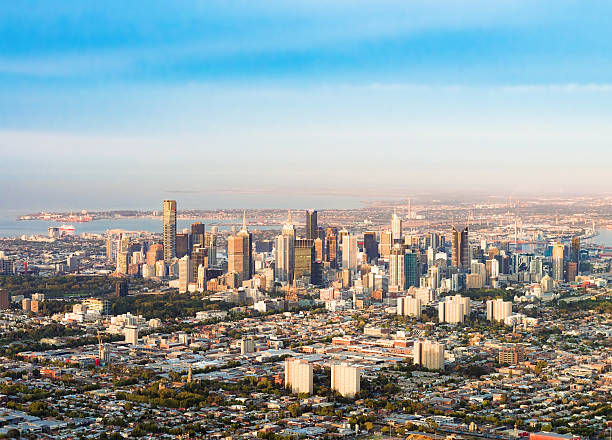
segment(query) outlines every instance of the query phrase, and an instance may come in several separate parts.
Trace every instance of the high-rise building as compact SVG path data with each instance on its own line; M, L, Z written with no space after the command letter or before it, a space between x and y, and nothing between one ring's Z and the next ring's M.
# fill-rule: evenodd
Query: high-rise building
M295 264L295 253L294 249L295 243L295 229L291 219L291 213L288 211L288 217L282 228L281 234L276 237L275 246L275 278L280 281L290 283L293 279Z
M457 227L453 225L452 230L452 265L461 270L468 270L470 259L469 250L468 227Z
M329 227L325 238L326 245L325 246L325 252L326 256L325 261L329 262L332 269L337 268L338 244L338 233L337 228Z
M331 388L336 391L344 397L352 398L360 392L360 371L359 367L351 366L345 363L340 364L331 365Z
M127 325L124 329L125 342L132 345L137 345L138 343L138 327L134 325Z
M252 234L247 230L245 213L243 216L243 225L241 230L235 235L228 237L228 272L233 272L237 274L239 284L240 282L248 280L252 277L254 269L252 255Z
M184 293L188 291L188 286L193 280L193 275L192 262L189 255L184 255L179 261L179 293Z
M418 319L421 317L422 306L422 302L420 298L415 298L411 296L407 296L403 297L397 297L397 314L401 316L409 316L414 317Z
M177 205L175 200L164 200L163 205L163 238L164 260L169 265L176 256L176 223Z
M108 262L115 262L117 249L115 240L114 240L112 236L110 236L106 238L106 258Z
M313 240L307 239L296 239L294 242L294 279L298 280L304 277L310 278L312 273L312 264L314 260L314 245Z
M323 261L324 253L323 245L323 241L321 238L317 237L314 241L314 257L315 261Z
M578 274L578 263L573 261L568 261L565 265L565 281L570 283L575 281L576 277Z
M8 291L3 289L0 289L0 310L10 309L10 296Z
M445 297L444 301L441 301L438 306L439 310L439 323L450 323L452 324L463 323L466 317L470 316L470 301L469 297L463 297L459 295Z
M195 245L200 245L201 247L205 247L204 245L205 229L205 225L200 222L196 222L191 225L191 249L197 246Z
M357 237L349 234L344 234L342 241L342 265L343 269L356 270L358 261L357 256L358 249L357 242Z
M116 272L117 274L126 275L128 274L128 270L130 261L130 256L129 252L125 251L127 252L118 252L117 255L116 268Z
M580 250L581 248L580 237L578 236L572 238L571 245L571 261L577 263L579 266L580 258Z
M401 292L405 290L405 251L403 246L396 244L392 249L389 258L389 291L394 292Z
M190 254L190 245L189 247L190 237L187 229L182 232L175 233L175 250L176 258L181 258L186 255Z
M506 347L499 351L498 356L498 360L500 364L517 365L525 360L525 353L523 349L514 345L513 347Z
M306 228L305 233L306 239L314 240L314 239L318 238L317 210L307 210L306 213Z
M198 270L200 266L202 266L207 269L209 265L208 250L207 248L203 247L203 244L196 244L191 253L192 268L193 272L192 279L194 281L198 280Z
M291 389L292 393L301 393L312 394L313 390L313 368L311 364L303 360L293 359L285 360L285 387Z
M379 255L385 258L389 258L391 252L392 244L392 231L381 231L380 236Z
M249 337L241 338L241 342L240 349L242 355L251 353L255 352L255 344L253 339Z
M444 370L444 355L445 349L444 344L426 340L414 341L413 356L415 366L416 365L420 365L431 370Z
M405 259L404 267L405 273L405 287L406 289L413 286L416 287L419 285L419 276L418 261L417 254L412 252L407 252L404 257Z
M495 322L503 321L512 314L512 301L505 301L501 298L498 298L494 300L488 300L486 303L486 307L487 319L490 321L497 321Z
M164 257L163 252L163 245L158 243L150 246L146 254L146 265L155 265L157 261L163 260Z
M217 266L217 238L215 232L211 231L212 232L205 232L204 239L204 246L208 251L208 258L209 266Z
M378 258L378 244L376 236L376 232L370 231L364 233L364 250L366 254L368 263L372 263L374 261Z
M396 213L394 209L394 212L392 216L391 225L392 243L394 244L402 240L402 219Z
M552 278L556 281L564 281L564 255L565 247L562 243L558 242L553 245L552 252Z

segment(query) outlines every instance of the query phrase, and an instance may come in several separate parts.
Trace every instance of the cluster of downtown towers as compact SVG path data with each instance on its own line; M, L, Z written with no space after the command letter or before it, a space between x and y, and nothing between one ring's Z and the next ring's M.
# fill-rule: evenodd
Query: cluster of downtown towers
M363 242L358 242L358 237L345 229L334 227L323 228L318 225L317 210L307 210L304 237L299 237L289 215L274 243L275 250L274 277L277 282L323 285L323 268L342 269L342 279L350 283L351 275L364 263L370 263L382 256L389 260L388 289L392 291L402 291L412 286L419 286L419 262L417 253L411 251L412 243L406 243L402 233L402 219L394 213L391 222L391 230L380 231L380 243L376 232L370 231L363 233ZM206 268L216 263L216 239L214 233L206 233L203 223L193 223L190 234L179 234L178 243L176 226L177 204L175 200L163 200L163 259L168 266L177 258L189 253L193 275L189 279L198 279L198 269L201 264ZM227 238L227 276L234 278L230 284L240 286L242 282L251 279L255 273L252 235L247 229L244 217L242 228ZM468 227L452 228L452 263L456 268L469 269ZM429 233L426 238L428 247L436 249L444 245L444 235ZM359 252L360 246L364 252Z

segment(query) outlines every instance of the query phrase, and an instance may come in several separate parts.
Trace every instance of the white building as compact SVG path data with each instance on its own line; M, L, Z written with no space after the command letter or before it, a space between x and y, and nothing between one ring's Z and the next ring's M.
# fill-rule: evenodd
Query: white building
M192 263L190 258L187 254L179 260L178 270L179 272L179 293L187 293L189 284L192 282L193 272Z
M125 342L132 345L137 345L138 343L138 327L133 325L129 325L124 328Z
M311 364L303 360L293 359L285 361L285 387L290 388L293 393L301 393L312 394L313 390L313 368Z
M360 392L360 369L354 366L350 366L345 363L332 365L331 370L331 388L343 396L346 397L352 398Z
M347 234L342 236L342 265L343 269L357 270L357 252L358 254L357 236Z
M255 344L252 338L242 338L240 344L240 350L242 355L255 352Z
M444 370L444 355L445 349L444 344L427 340L414 341L413 356L415 366L416 365L420 365L432 370Z

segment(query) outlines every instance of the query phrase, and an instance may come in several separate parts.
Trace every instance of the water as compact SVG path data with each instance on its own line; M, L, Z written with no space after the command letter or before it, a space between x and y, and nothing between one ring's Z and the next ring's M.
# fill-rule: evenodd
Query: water
M161 233L162 229L162 223L160 218L122 218L120 219L109 219L97 220L85 223L71 223L75 228L75 236L84 233L96 233L100 234L112 229L121 229L131 231L140 231L157 232ZM0 218L0 237L18 237L24 235L48 235L48 228L61 226L60 222L35 220L19 221L14 219L4 218ZM211 226L216 225L221 230L229 230L232 226L241 227L241 220L221 220L187 219L189 220L177 219L177 231L181 231L185 228L190 228L192 223L199 222L206 224L206 229L209 231ZM274 229L280 229L280 226L257 226L253 225L248 228L261 230Z

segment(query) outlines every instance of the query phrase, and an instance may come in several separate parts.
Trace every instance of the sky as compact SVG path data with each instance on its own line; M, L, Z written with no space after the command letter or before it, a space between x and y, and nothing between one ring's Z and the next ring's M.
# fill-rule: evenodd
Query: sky
M609 194L612 187L612 3L608 1L529 0L295 1L61 1L2 2L0 6L0 185L4 188L0 210L159 208L164 198L178 199L179 206L202 209L232 207L324 208L353 206L365 200L445 193L514 195L529 194Z

